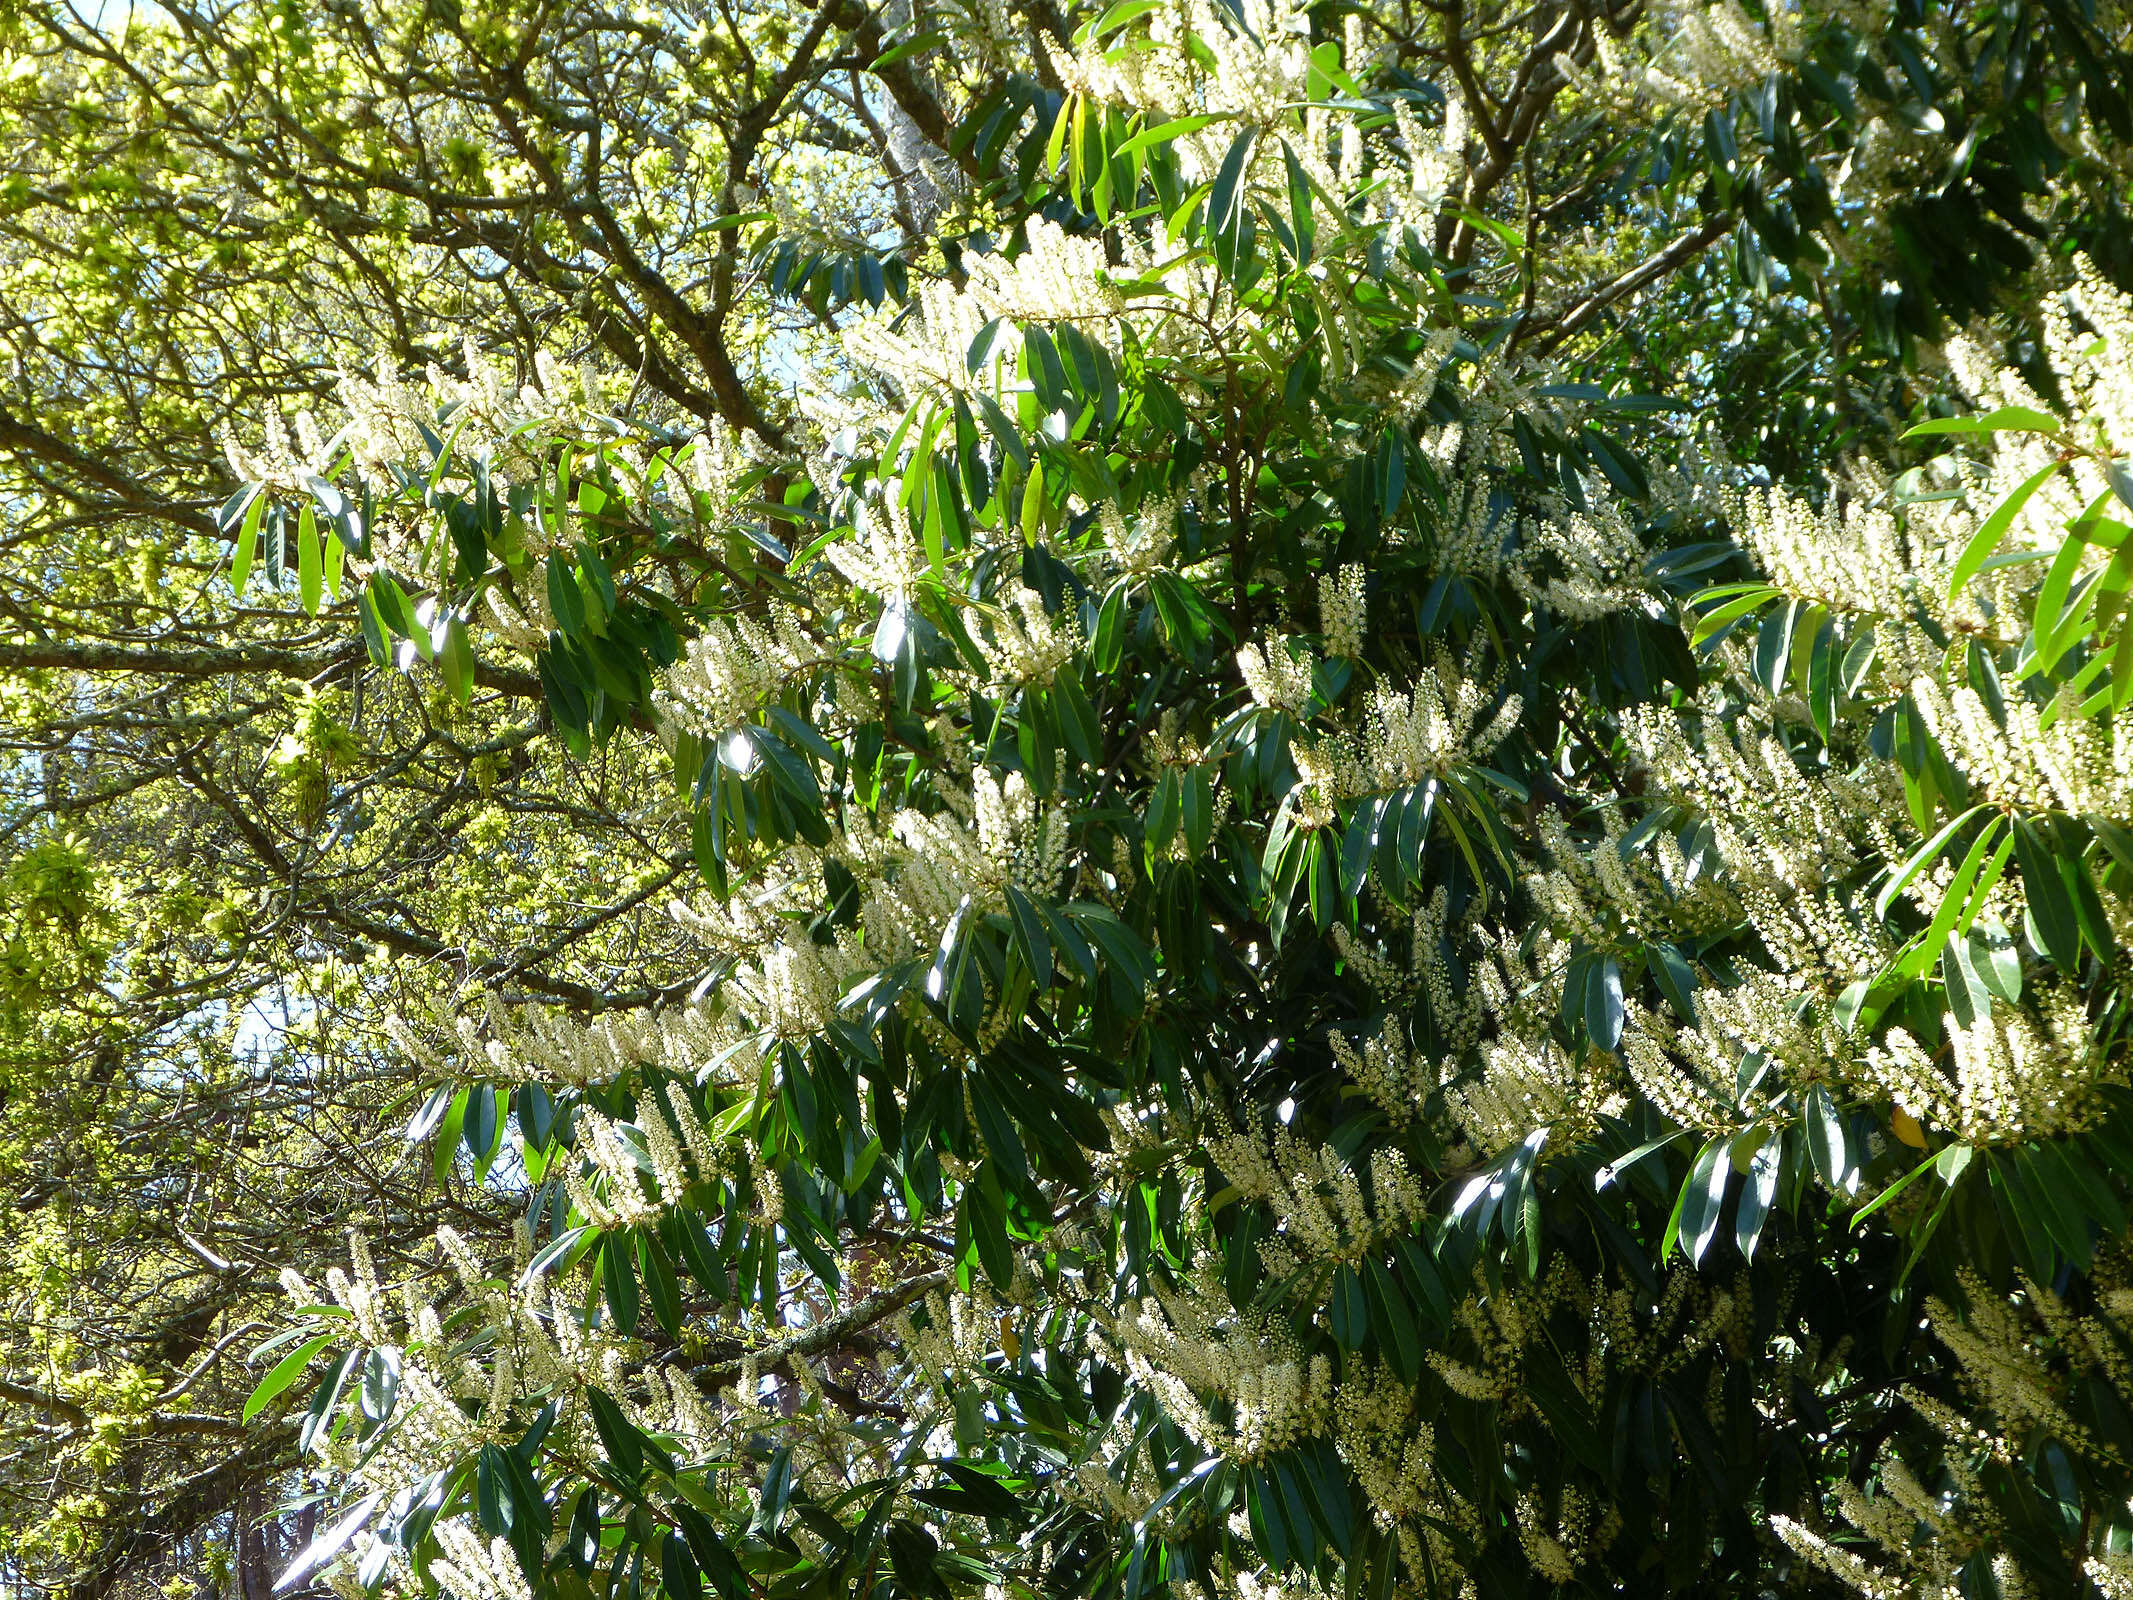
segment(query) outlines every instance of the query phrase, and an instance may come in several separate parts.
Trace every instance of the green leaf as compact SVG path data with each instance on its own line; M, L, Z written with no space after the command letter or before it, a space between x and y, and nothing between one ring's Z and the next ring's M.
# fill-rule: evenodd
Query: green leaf
M2091 544L2088 534L2091 526L2086 520L2074 522L2057 551L2035 598L2032 614L2032 634L2029 671L2049 673L2073 640L2075 620L2084 606L2068 604Z
M396 1349L380 1347L371 1349L364 1365L358 1393L359 1408L364 1418L375 1423L383 1422L393 1414L400 1386L401 1355Z
M1603 1191L1623 1172L1689 1135L1689 1130L1685 1129L1645 1142L1622 1157L1604 1164L1595 1171L1595 1191Z
M732 1287L725 1265L725 1251L713 1243L708 1229L692 1207L683 1206L670 1213L668 1220L679 1255L698 1285L717 1300L723 1301L731 1297Z
M748 740L763 762L777 786L811 811L820 811L824 803L819 781L813 768L803 756L766 727L758 726L747 729Z
M1352 1351L1360 1348L1370 1327L1369 1305L1361 1278L1352 1264L1342 1263L1336 1269L1328 1303L1329 1323L1334 1339L1344 1349Z
M1728 1139L1712 1139L1699 1154L1686 1180L1679 1210L1678 1236L1682 1249L1694 1266L1699 1266L1717 1232L1732 1171Z
M2062 430L2059 421L2050 415L2030 408L2009 406L2000 408L1983 416L1947 419L1934 419L1910 428L1901 437L1906 440L1921 437L1944 435L1979 435L2001 431L2021 431L2057 434Z
M669 1531L661 1541L661 1572L663 1579L663 1593L667 1600L702 1600L703 1590L702 1575L684 1534Z
M641 1229L636 1236L638 1264L656 1323L671 1337L680 1337L682 1312L679 1288L673 1267L656 1235Z
M1844 1125L1826 1085L1818 1082L1810 1086L1804 1099L1802 1111L1808 1151L1815 1170L1825 1186L1834 1192L1849 1192L1852 1169L1850 1165Z
M298 1446L300 1454L307 1455L317 1451L322 1454L332 1435L348 1380L355 1371L365 1352L359 1347L346 1352L332 1364L317 1390L299 1435Z
M1390 803L1386 797L1367 797L1358 801L1343 837L1340 866L1340 886L1342 893L1351 899L1355 898L1368 878L1371 860L1379 845L1379 828L1388 811Z
M535 1280L566 1260L579 1245L595 1235L595 1231L584 1224L564 1230L532 1257L522 1276L522 1283L529 1285Z
M307 614L316 616L319 611L323 578L322 552L319 534L312 505L307 501L302 507L298 518L297 547L300 603Z
M1723 628L1737 619L1750 614L1779 597L1779 590L1763 586L1729 600L1700 616L1691 636L1691 648L1700 648Z
M2065 973L2079 970L2080 928L2070 884L2071 871L2082 870L2079 862L2062 857L2031 820L2017 816L2012 819L2017 864L2020 868L2030 922L2047 957Z
M363 1528L386 1498L383 1490L365 1496L313 1540L282 1573L274 1582L274 1593L281 1593L304 1584L316 1573L329 1565Z
M1315 216L1312 203L1312 187L1302 165L1285 138L1282 143L1289 194L1291 227L1299 265L1309 265L1315 246Z
M315 1356L339 1336L333 1331L308 1338L281 1360L258 1384L244 1403L241 1414L241 1421L249 1422L271 1401L291 1385L299 1377Z
M1671 1006L1685 1020L1692 1024L1697 1020L1693 997L1696 986L1696 976L1693 968L1680 950L1671 943L1656 941L1649 946L1652 975Z
M1206 236L1219 261L1238 247L1250 213L1246 200L1245 178L1258 129L1248 125L1236 135L1218 170L1209 196Z
M1004 889L1017 948L1031 973L1037 989L1041 992L1051 987L1054 975L1052 946L1043 920L1035 906L1023 891L1011 884Z
M703 1574L709 1578L723 1600L754 1600L756 1587L708 1518L685 1502L676 1502L671 1512L680 1526Z
M1176 767L1166 767L1155 787L1146 819L1145 853L1150 872L1163 856L1176 833L1181 817L1181 778Z
M1411 1308L1385 1265L1374 1257L1365 1260L1363 1276L1369 1302L1371 1324L1376 1333L1379 1347L1400 1382L1412 1385L1420 1376L1422 1353Z
M1885 920L1889 906L1903 889L1937 857L1955 833L1973 817L1988 809L1987 805L1979 804L1960 814L1938 831L1893 874L1877 896L1874 911L1877 920Z
M624 1482L633 1484L642 1478L645 1464L644 1438L611 1398L597 1388L588 1388L585 1392L586 1400L608 1461Z
M1600 1049L1612 1051L1619 1047L1626 1011L1620 966L1614 954L1596 955L1588 965L1584 1014L1587 1037Z
M964 1185L962 1203L969 1220L969 1230L985 1273L996 1289L1005 1292L1013 1281L1014 1256L1003 1213L997 1201L980 1178Z
M1998 922L1980 918L1967 936L1968 957L1989 993L1996 998L2009 1004L2019 1003L2022 989L2022 961L2013 936Z
M545 563L545 579L550 608L559 629L566 637L575 638L585 634L587 621L583 591L567 558L560 551L551 551Z
M1128 139L1114 154L1114 159L1129 158L1155 145L1171 142L1221 121L1232 119L1238 113L1224 112L1211 114L1194 114L1170 120L1145 128Z
M884 51L869 64L866 70L878 73L882 68L937 47L946 42L947 35L937 32L927 32L899 43Z
M1947 587L1948 600L1953 603L1989 557L1996 552L2008 529L2027 501L2044 483L2062 470L2063 463L2055 461L2038 471L2009 493L1984 520L1964 547L1952 569Z
M637 1279L631 1259L633 1251L628 1232L615 1232L608 1235L602 1247L602 1285L609 1316L615 1327L625 1336L634 1332L639 1319L639 1299Z
M1007 1192L1027 1199L1031 1191L1030 1169L1022 1140L1006 1107L986 1076L974 1072L969 1083L970 1103L980 1135Z
M1776 1196L1782 1164L1783 1142L1782 1135L1773 1129L1755 1150L1736 1210L1735 1239L1743 1258L1752 1261L1764 1226Z
M1959 919L1970 908L1978 875L1999 833L2001 818L1995 814L1987 819L1950 882L1928 927L1897 964L1897 973L1910 978L1931 970Z
M1820 612L1810 648L1806 685L1810 713L1817 731L1826 742L1831 736L1835 721L1836 681L1835 648L1835 621L1825 612Z
M462 1119L462 1140L478 1166L484 1166L497 1148L501 1132L499 1100L493 1085L481 1083L470 1086L467 1092L466 1109Z
M1929 1159L1922 1161L1853 1214L1852 1223L1854 1228L1861 1226L1867 1218L1892 1201L1918 1179L1930 1172L1937 1172L1941 1170L1937 1161Z
M230 577L233 593L241 598L254 562L260 527L268 505L264 484L260 486L247 507L234 544Z
M471 1091L463 1086L453 1094L438 1129L432 1156L432 1175L435 1182L442 1186L455 1165L457 1148L461 1142Z
M2133 873L2133 832L2108 818L2092 813L2082 819L2088 824L2097 839L2120 867L2129 873Z

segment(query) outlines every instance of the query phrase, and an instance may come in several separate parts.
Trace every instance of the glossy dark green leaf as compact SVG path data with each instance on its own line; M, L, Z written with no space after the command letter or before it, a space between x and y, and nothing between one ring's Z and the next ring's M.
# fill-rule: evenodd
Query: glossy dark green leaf
M661 1541L661 1570L666 1600L701 1600L703 1593L702 1576L685 1536L677 1532L669 1532Z
M1685 1181L1679 1213L1678 1235L1681 1247L1693 1265L1700 1266L1721 1222L1727 1188L1732 1172L1727 1139L1713 1139L1701 1150Z
M1011 884L1004 891L1017 950L1031 973L1036 987L1040 992L1051 987L1054 973L1052 945L1044 920L1023 890Z
M400 1390L401 1356L397 1349L381 1347L371 1350L365 1360L358 1395L359 1407L364 1418L370 1423L382 1423L394 1415Z
M1847 1192L1852 1171L1844 1126L1826 1086L1817 1082L1810 1086L1803 1100L1802 1113L1808 1151L1815 1171L1824 1185L1833 1191Z
M609 1233L601 1248L601 1282L608 1315L616 1328L625 1335L634 1333L639 1317L639 1290L633 1262L634 1249L626 1232Z
M985 1273L996 1289L1004 1292L1012 1282L1014 1271L1014 1255L1007 1231L1005 1219L998 1202L977 1178L963 1185L961 1209Z
M756 1587L727 1544L720 1536L708 1517L685 1501L676 1501L670 1511L681 1529L703 1575L708 1578L723 1600L755 1600Z
M1736 1210L1735 1239L1743 1258L1752 1261L1777 1195L1783 1152L1783 1137L1774 1131L1755 1151Z
M656 1322L671 1337L680 1337L682 1316L682 1304L673 1266L657 1236L651 1232L640 1229L636 1235L638 1266L642 1274L644 1289Z
M803 807L818 813L824 802L816 773L808 761L781 738L764 727L754 727L746 731L749 743L762 760L773 781Z
M979 1132L1007 1191L1011 1194L1027 1196L1032 1188L1027 1154L1005 1103L987 1076L982 1073L972 1073L969 1085L970 1101Z
M1682 1019L1693 1024L1697 1018L1694 1000L1696 981L1694 969L1681 951L1671 943L1656 941L1649 946L1652 974L1662 993L1675 1011Z
M2062 862L2050 841L2033 821L2018 815L2012 819L2015 857L2019 866L2030 926L2034 929L2044 954L2065 973L2078 969L2081 933L2070 885L2072 871L2079 868L2079 862Z
M1384 1264L1374 1257L1366 1260L1362 1274L1369 1304L1371 1325L1376 1333L1380 1351L1401 1381L1410 1385L1417 1381L1422 1365L1422 1349L1411 1306Z
M1207 236L1226 272L1232 268L1234 253L1241 242L1249 215L1245 178L1252 149L1258 130L1255 126L1248 126L1235 136L1217 171L1208 199Z
M1330 1327L1335 1339L1344 1349L1353 1350L1360 1348L1370 1329L1369 1307L1364 1286L1354 1266L1343 1262L1335 1269L1328 1305Z
M1584 1020L1587 1037L1599 1048L1611 1051L1619 1046L1626 1012L1621 970L1615 955L1610 953L1595 956L1587 965Z
M498 1096L493 1086L483 1083L470 1086L462 1124L462 1135L466 1148L478 1163L485 1162L495 1151L500 1133Z

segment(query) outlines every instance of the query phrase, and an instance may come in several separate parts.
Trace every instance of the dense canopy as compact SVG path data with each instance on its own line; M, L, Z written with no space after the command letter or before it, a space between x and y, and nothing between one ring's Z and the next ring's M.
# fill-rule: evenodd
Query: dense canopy
M0 1593L619 1600L1640 1596L2133 1597L2133 625L2133 12L2101 0L1116 0L706 0L621 7L580 0L22 0L0 31L0 1193Z

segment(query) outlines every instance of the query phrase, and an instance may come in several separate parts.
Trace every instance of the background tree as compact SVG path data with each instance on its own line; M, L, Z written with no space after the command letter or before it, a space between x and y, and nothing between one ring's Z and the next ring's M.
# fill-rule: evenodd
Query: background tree
M2124 782L2126 395L2124 18L2043 5L1751 14L1736 7L1167 6L463 8L11 13L4 276L9 925L0 1160L25 1218L5 1261L8 1581L100 1593L154 1582L561 1593L1438 1593L2122 1590L2130 1425L2122 1396Z

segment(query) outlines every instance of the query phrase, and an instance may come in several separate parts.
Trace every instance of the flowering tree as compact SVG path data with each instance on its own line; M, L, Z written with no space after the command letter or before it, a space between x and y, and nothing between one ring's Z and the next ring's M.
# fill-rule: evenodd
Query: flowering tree
M4 1389L26 1460L89 1485L126 1460L158 1515L181 1503L170 1440L226 1430L231 1473L310 1494L278 1586L464 1597L1734 1593L2133 1594L2127 975L2133 307L2122 290L2126 24L2055 9L1121 4L444 16L435 35L405 19L174 10L119 41L55 13L9 46L70 73L67 107L15 91L31 146L11 294L47 318L78 288L40 245L88 177L80 128L140 124L100 248L184 276L257 347L217 400L128 354L116 401L83 375L140 341L138 304L80 308L24 360L45 420L2 415L30 557L66 579L8 613L11 716L39 757L16 772L10 1057L46 1115L98 1059L125 1064L128 1128L181 1081L261 1098L272 1156L318 1163L319 1210L260 1178L242 1262L171 1223L232 1296L171 1377L92 1364L42 1254ZM8 1557L26 1578L130 1572L95 1493L16 1524ZM178 908L125 796L174 783L214 873ZM289 281L189 249L187 193L222 188ZM114 873L157 906L157 936L124 933ZM156 600L166 562L199 577L186 605ZM210 1371L224 1410L174 1407Z

